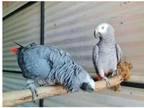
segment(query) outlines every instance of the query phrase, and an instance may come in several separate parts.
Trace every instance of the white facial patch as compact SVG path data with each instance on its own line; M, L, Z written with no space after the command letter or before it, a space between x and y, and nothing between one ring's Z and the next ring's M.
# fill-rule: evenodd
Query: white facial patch
M109 24L105 23L101 24L97 27L97 32L101 33L102 34L106 33L109 26Z
M106 37L110 35L106 35L109 33L114 34L114 28L112 27L113 26L107 23L101 23L103 24L99 24L95 30L95 37L101 37L99 36L103 37L107 36Z

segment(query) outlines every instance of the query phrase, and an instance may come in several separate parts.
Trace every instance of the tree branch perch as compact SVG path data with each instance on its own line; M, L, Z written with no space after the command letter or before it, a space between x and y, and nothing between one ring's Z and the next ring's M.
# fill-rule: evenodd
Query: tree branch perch
M26 103L27 102L31 102L32 100L32 95L30 90L26 89L27 90L20 90L7 92L3 93L3 106L14 106L20 104ZM67 94L67 90L62 86L61 86L55 85L57 86L41 87L37 88L38 93L38 97L36 97L36 101L38 99L46 98L50 96L54 96L59 95ZM128 79L129 78L128 75L130 75L131 68L133 68L130 66L132 65L127 62L122 62L124 63L120 63L118 68L119 70L120 75L112 77L113 78L109 78L109 79L111 86L112 87L119 84L123 81ZM103 89L107 87L105 81L101 80L102 81L97 81L95 82L96 86L96 91Z

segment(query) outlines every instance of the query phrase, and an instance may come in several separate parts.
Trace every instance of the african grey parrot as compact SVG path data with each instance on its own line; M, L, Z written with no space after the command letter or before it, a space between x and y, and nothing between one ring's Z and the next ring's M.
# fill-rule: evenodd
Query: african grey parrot
M105 80L107 84L107 85L111 86L110 85L109 81L106 75L108 75L110 72L112 76L113 76L117 74L117 65L120 61L122 56L122 52L120 47L117 43L115 39L115 33L114 29L111 24L105 23L101 23L103 24L100 24L95 28L94 33L94 37L99 40L98 41L96 45L94 46L93 51L93 63L96 71L99 77Z
M95 85L94 80L93 80L85 69L75 62L75 61L70 55L70 54L62 50L55 47L43 45L39 45L35 43L32 43L24 47L22 46L19 48L14 48L11 50L17 54L19 67L21 68L23 75L27 79L27 85L30 90L31 90L34 101L35 96L37 96L36 88L35 84L46 86L47 85L51 85L60 84L65 86L68 90L68 91L75 92L80 90L81 89L87 91L91 91L95 90Z

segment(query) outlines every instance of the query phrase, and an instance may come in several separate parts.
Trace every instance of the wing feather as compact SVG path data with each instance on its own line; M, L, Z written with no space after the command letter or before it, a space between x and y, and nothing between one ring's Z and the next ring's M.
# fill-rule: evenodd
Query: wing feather
M92 58L94 66L95 69L98 74L97 61L98 63L98 57L99 49L97 45L96 45L93 47Z
M116 46L116 50L117 60L118 64L121 60L122 56L122 51L119 45L120 44L116 44L115 48Z

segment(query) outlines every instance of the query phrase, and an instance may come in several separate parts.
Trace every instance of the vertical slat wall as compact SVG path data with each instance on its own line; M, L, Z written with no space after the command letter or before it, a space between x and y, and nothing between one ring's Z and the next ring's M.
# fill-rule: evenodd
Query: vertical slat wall
M8 1L4 1L3 4L3 10L4 8L3 13L3 17L4 17L14 11L18 8L22 6L28 2L23 2L25 1L21 2L13 1L14 2Z
M82 64L91 74L95 74L93 66L91 59L92 46L96 43L93 35L94 27L101 22L109 22L115 27L116 31L116 37L122 48L126 57L133 63L134 67L131 80L129 81L144 83L144 75L143 71L144 69L143 65L144 47L144 26L143 22L144 14L144 3L130 2L76 2L45 2L45 40L46 44L54 45L70 52L79 64ZM16 56L12 55L9 50L12 47L17 47L13 42L15 41L24 45L34 41L38 43L40 42L40 3L36 3L26 8L11 16L3 21L3 70L19 70L16 60ZM138 100L135 103L135 99L129 98L123 97L124 93L125 88L122 93L124 92L119 99L117 96L110 94L114 100L122 100L121 103L112 103L112 101L105 102L104 104L100 102L103 97L110 98L108 93L97 94L101 99L96 104L95 95L93 94L89 95L81 94L72 95L65 100L65 96L54 97L50 97L45 100L45 106L99 106L121 106L123 102L127 102L122 105L126 107L127 103L133 103L133 106L143 106L142 101ZM20 74L5 72L3 74L3 92L14 90L19 90L25 88L25 79ZM3 5L3 17L16 9L27 2L8 2L9 7ZM38 102L34 103L30 102L18 106L26 107L31 106L38 106ZM78 102L80 96L82 96L88 100L95 100L88 104L84 101ZM126 91L129 97L132 87L130 90ZM136 93L140 97L142 92ZM73 104L67 104L69 100ZM74 99L77 98L77 100Z
M79 64L83 65L91 74L95 74L94 68L92 62L92 48L94 44L95 46L96 41L93 36L94 31L94 27L98 24L102 22L106 22L110 23L114 26L116 33L116 38L122 48L124 55L127 58L131 61L133 65L133 69L132 76L130 80L131 81L137 82L144 83L144 72L143 74L144 68L143 63L144 63L143 59L142 59L144 55L144 20L144 3L132 2L46 2L45 7L45 43L51 45L56 46L65 50L71 53L71 54Z
M17 42L23 45L25 45L32 42L36 42L39 43L40 41L40 3L38 2L20 11L9 17L4 20L3 21L3 69L6 70L18 71L20 70L18 66L16 56L14 55L10 52L10 48L15 47L19 47L13 42ZM4 9L5 11L5 8Z
M10 52L10 48L15 47L19 47L13 43L16 42L17 42L23 45L25 45L29 43L34 42L40 43L40 2L38 2L18 12L3 20L3 70L14 71L20 71L20 69L17 64L17 60L15 55L14 55ZM14 90L20 90L25 88L26 82L25 78L20 74L15 73L11 72L4 72L3 75L3 92L6 92ZM3 4L3 17L21 6L27 2L4 2L9 6L4 6ZM18 105L16 106L22 107L26 107L30 106L33 107L37 107L38 105L38 101L35 103L31 102L20 105Z

